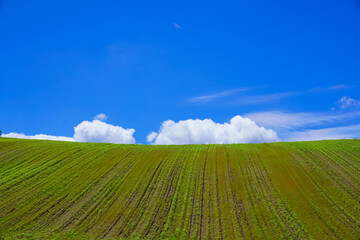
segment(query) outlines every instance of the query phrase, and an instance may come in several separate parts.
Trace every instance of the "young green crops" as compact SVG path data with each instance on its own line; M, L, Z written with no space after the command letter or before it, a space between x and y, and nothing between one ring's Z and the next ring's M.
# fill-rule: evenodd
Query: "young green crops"
M360 239L360 140L348 140L261 144L156 146L62 142L0 138L0 239L97 239L273 239Z

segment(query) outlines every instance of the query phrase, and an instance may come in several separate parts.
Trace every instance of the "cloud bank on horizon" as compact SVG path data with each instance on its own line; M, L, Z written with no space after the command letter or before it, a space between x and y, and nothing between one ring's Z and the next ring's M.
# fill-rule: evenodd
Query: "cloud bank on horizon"
M343 111L346 109L360 107L360 102L352 98L344 96L336 103L341 111L321 112L306 112L294 113L282 111L254 112L243 116L237 115L232 118L229 123L217 123L210 119L190 119L177 121L169 120L163 122L158 132L152 132L146 136L147 143L158 145L205 144L259 143L266 142L289 141L307 141L316 140L335 139L356 138L360 136L360 124L355 124L342 126L321 128L315 128L325 124L340 123L345 120L353 120L360 116L360 111ZM6 134L2 134L3 137L15 138L36 139L81 142L94 142L128 144L136 144L134 134L136 129L130 128L128 129L103 122L107 119L106 114L102 113L95 116L93 121L84 121L74 127L74 133L73 137L47 135L45 134L28 135L13 132Z
M29 139L52 140L61 141L84 142L97 142L106 143L129 144L135 144L135 139L133 135L136 129L125 129L120 126L116 126L100 121L108 118L105 114L98 114L93 121L84 121L74 127L74 137L55 136L43 134L31 135L26 135L21 133L17 133L1 134L2 137L16 138Z
M202 120L198 119L190 119L177 122L170 120L164 121L161 126L159 133L152 132L147 138L149 142L157 145L184 144L220 144L243 143L275 142L280 140L277 135L273 130L266 129L263 127L259 127L255 122L248 118L244 118L238 115L231 119L229 123L216 123L210 119L206 119Z
M30 135L26 135L22 133L18 133L13 132L6 134L2 134L1 137L13 138L28 139L46 140L65 141L71 141L71 142L75 141L74 138L70 137L60 136L55 136L43 134Z

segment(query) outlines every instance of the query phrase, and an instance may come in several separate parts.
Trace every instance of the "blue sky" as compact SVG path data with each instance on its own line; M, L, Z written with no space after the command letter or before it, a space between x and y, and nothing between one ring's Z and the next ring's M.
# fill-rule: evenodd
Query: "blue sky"
M0 110L0 128L4 133L43 134L57 136L74 137L74 127L87 120L91 122L97 114L104 113L108 119L99 119L112 126L120 126L125 129L135 129L133 136L137 143L146 143L146 136L153 131L159 133L159 144L167 141L161 141L159 129L164 120L174 121L163 138L169 140L174 132L192 128L193 121L177 125L180 120L211 119L215 123L227 123L235 116L249 117L259 126L274 130L280 140L307 140L309 131L321 130L320 135L357 137L360 132L359 120L360 100L359 84L360 72L360 0L326 1L315 0L275 1L105 1L0 1ZM192 139L198 130L191 132L187 139ZM206 143L207 134L197 138ZM204 143L200 140L189 142L187 143Z

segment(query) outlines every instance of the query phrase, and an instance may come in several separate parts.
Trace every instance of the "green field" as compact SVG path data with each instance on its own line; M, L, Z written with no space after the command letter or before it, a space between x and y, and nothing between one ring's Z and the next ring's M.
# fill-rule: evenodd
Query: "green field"
M360 140L351 140L258 144L160 146L62 142L0 138L0 239L171 239L360 239Z

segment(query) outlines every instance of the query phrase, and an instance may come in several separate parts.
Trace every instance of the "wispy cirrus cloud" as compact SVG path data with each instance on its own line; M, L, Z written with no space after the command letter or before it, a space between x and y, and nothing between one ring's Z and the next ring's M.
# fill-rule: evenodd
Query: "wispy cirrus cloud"
M360 124L356 124L354 125L353 125L337 127L330 128L316 129L301 131L299 131L289 132L284 138L285 141L313 141L317 140L336 139L346 139L359 138L360 136Z
M262 126L280 130L285 130L294 129L302 127L317 126L327 124L337 123L348 120L354 119L360 116L360 112L357 111L355 112L303 112L295 113L280 111L268 111L264 112L257 112L244 115L253 120L258 124L262 125Z
M237 105L249 105L266 103L270 103L274 102L279 101L286 98L298 95L301 95L313 93L320 93L324 92L333 91L349 88L352 86L344 85L335 85L328 87L322 88L316 87L318 88L313 88L301 91L293 91L274 93L258 95L253 95L241 96L234 100L233 103Z
M222 100L226 99L227 100L222 102L225 104L238 105L251 105L271 103L285 99L293 96L309 94L314 93L320 93L340 90L353 87L348 85L335 85L333 86L320 88L320 87L313 88L300 91L292 91L272 93L252 95L248 92L259 88L252 87L244 88L237 88L214 93L206 95L202 95L186 99L186 103L200 104L204 104Z
M276 93L260 95L248 96L242 96L237 99L232 103L235 103L237 105L248 105L255 104L268 103L281 100L282 99L292 96L297 95L302 93L290 91L288 92Z
M336 90L350 88L354 86L350 86L346 84L341 84L343 85L335 85L324 89L327 90Z
M349 121L355 120L360 117L360 111L345 112L341 111L321 112L305 112L295 113L279 111L270 111L268 112L258 112L245 115L247 117L253 120L257 124L273 130L278 134L282 141L306 141L332 139L343 139L356 138L360 137L360 124L349 124Z

